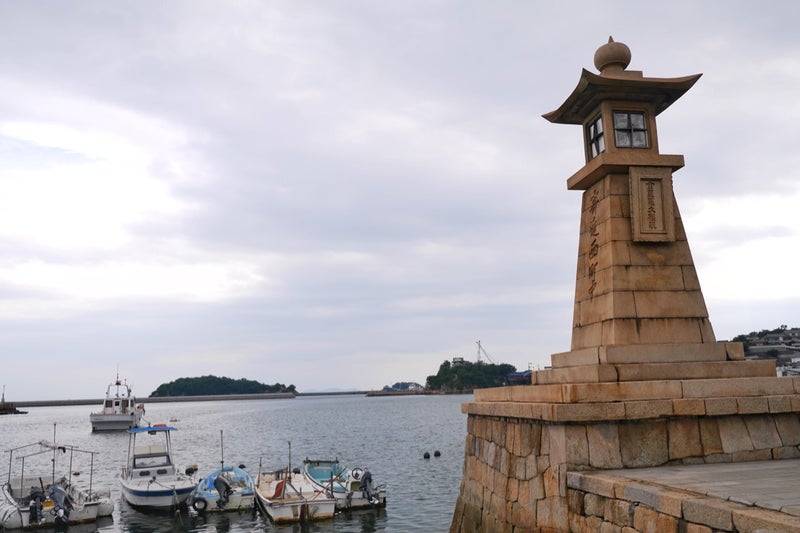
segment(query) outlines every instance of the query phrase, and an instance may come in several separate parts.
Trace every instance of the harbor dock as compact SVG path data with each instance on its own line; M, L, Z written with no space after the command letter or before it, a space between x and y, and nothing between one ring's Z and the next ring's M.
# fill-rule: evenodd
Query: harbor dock
M683 531L680 524L692 523L696 529L690 531L789 532L800 533L800 493L796 489L797 480L800 475L800 459L787 459L729 463L682 465L598 471L567 472L567 486L572 495L570 505L581 523L577 531L602 531L630 527L638 531ZM643 524L649 524L651 529L643 528Z

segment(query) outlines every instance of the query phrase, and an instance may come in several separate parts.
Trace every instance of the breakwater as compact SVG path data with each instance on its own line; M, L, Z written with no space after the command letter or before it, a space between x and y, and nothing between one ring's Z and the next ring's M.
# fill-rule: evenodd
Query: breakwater
M136 398L140 402L149 404L156 403L179 402L208 401L245 400L291 399L300 396L347 395L367 395L368 391L347 391L342 392L298 393L269 393L247 394L182 396ZM47 400L17 401L13 403L18 407L72 406L77 405L101 405L104 400L103 398L90 398L88 399L69 399Z

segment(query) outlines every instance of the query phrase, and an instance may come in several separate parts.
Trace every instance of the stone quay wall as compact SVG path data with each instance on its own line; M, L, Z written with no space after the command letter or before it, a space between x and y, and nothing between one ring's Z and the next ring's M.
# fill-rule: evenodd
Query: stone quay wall
M637 402L611 402L602 404L560 405L576 414L568 422L548 420L556 405L538 403L492 402L465 404L463 410L468 413L464 468L459 496L450 532L529 532L597 531L593 527L599 524L596 506L586 507L586 498L568 487L567 479L572 473L676 464L691 464L800 458L800 392L792 390L800 381L789 379L770 382L780 385L782 394L745 397L718 397ZM626 532L655 530L637 528L635 521L624 526ZM682 517L672 516L666 523L689 522ZM703 528L680 530L703 532ZM602 410L606 416L596 416Z

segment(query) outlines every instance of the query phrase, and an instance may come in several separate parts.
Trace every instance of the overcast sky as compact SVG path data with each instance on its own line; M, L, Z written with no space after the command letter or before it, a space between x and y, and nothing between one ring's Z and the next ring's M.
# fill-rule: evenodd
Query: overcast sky
M443 361L458 356L475 361L479 339L492 360L523 368L549 365L550 355L570 348L581 192L566 190L566 180L584 164L580 127L550 124L540 116L557 108L576 86L582 67L594 71L593 52L611 36L632 48L631 68L654 78L704 73L698 84L658 118L661 153L685 155L686 167L674 174L675 191L717 339L782 325L800 326L800 284L797 279L800 190L800 2L710 2L394 1L174 1L54 2L1 0L0 9L0 377L8 401L101 397L118 370L142 397L175 378L210 375L295 385L301 391L341 388L373 389L402 380L423 383Z

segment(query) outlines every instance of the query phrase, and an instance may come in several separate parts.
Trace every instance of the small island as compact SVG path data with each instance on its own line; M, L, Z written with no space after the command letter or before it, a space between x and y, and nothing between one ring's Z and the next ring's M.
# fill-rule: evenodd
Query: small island
M297 394L295 385L286 385L279 383L271 385L264 384L257 381L242 378L237 380L226 377L219 377L212 375L197 377L186 377L177 379L171 382L160 385L155 391L150 394L149 398L210 396L256 394L269 394L284 393Z

